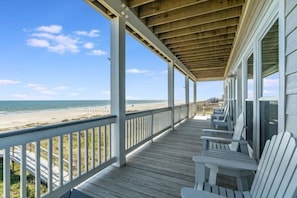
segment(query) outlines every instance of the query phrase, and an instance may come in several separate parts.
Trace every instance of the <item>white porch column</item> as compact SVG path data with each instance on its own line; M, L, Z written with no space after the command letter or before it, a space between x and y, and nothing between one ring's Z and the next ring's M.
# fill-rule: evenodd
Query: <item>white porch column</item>
M189 77L187 76L185 76L185 102L187 106L187 115L188 119L190 116L189 113L190 115L190 111L189 107L190 109L189 104Z
M121 17L117 17L111 20L111 114L117 116L116 123L112 125L112 156L117 158L116 166L121 166L126 163L125 152L125 99L125 20Z
M193 85L193 91L194 101L193 101L195 105L195 110L194 108L195 115L197 112L197 103L196 105L197 99L197 82L194 82Z
M170 62L168 65L168 107L170 107L172 108L171 119L171 127L173 131L174 129L174 67L173 62Z

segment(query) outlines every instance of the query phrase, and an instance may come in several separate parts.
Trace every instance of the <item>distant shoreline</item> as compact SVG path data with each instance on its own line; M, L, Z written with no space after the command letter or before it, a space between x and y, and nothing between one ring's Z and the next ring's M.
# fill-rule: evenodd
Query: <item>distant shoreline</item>
M110 105L106 105L104 106L100 106L80 107L60 109L48 109L32 111L22 112L13 112L2 114L0 114L0 132L20 129L52 124L64 122L91 118L98 117L110 114ZM159 102L154 102L149 103L129 104L126 105L126 112L141 111L160 108L167 107L167 101ZM182 104L182 101L176 101L176 105Z

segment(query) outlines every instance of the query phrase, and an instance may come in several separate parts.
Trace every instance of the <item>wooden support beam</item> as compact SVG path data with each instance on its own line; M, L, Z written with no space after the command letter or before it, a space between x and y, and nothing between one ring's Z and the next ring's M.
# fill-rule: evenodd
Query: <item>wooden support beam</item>
M186 58L189 59L198 57L199 56L215 55L220 54L230 54L231 49L230 51L230 49L225 49L221 50L223 49L219 50L215 49L212 51L207 51L198 53L188 54L178 55L176 56L180 59Z
M224 75L225 69L212 69L214 70L209 70L197 71L193 72L197 79L199 80L205 78L216 78L221 77L221 79Z
M228 45L232 44L233 43L233 39L230 39L226 40L220 41L209 43L205 43L200 45L188 46L181 47L172 49L170 50L175 53L175 52L186 51L196 49L202 49L207 47L211 47L216 48L217 46Z
M180 56L179 59L183 62L185 62L195 60L206 59L215 58L228 57L230 53L231 52L225 52L221 51L223 52L219 52L211 54L199 54L195 56L190 57L186 57Z
M140 7L139 17L141 18L145 18L160 14L182 8L194 5L200 3L208 1L206 0L182 0L184 1L178 0L164 0L160 1L155 1L149 4L143 5L145 6Z
M227 19L235 18L240 16L242 9L241 5L240 7L236 7L224 10L199 16L181 20L157 26L156 25L153 29L154 33L157 34L172 31L186 28L204 24L210 23Z
M178 43L167 45L169 49L180 47L194 45L204 44L207 43L211 43L213 42L226 40L233 39L235 38L235 34L227 34L229 35L224 35L211 37L203 39L199 39L192 41L187 41L180 43Z
M156 1L157 0L128 0L128 5L127 3L128 7L133 8L140 6L142 6L149 3Z
M189 70L191 71L195 71L193 72L208 70L222 69L225 69L225 67L210 67L206 68L195 68Z
M203 60L193 61L185 63L183 63L189 67L196 66L198 65L202 67L202 66L204 67L208 67L210 65L219 65L223 64L226 65L228 60L229 59L217 60L213 59L215 60Z
M216 36L224 35L229 34L235 34L237 29L237 26L232 26L230 27L226 27L214 30L207 31L203 32L195 33L196 34L182 36L170 38L163 40L163 43L167 45L169 44L182 43L186 41L191 41L199 39L203 39L210 38Z
M211 0L213 1L209 1L184 8L167 12L166 13L147 18L147 23L145 24L149 27L160 25L167 23L176 21L189 18L192 17L199 16L210 13L215 12L229 8L240 6L242 6L244 2L244 0L235 0L229 1L215 0Z
M214 22L197 26L173 31L160 34L159 37L159 39L163 40L164 39L172 38L180 36L190 35L191 34L195 34L201 32L209 31L227 27L231 26L235 26L238 25L239 21L239 18L234 18L230 19L219 21Z
M175 53L176 56L191 55L196 55L200 53L205 53L205 52L207 53L211 51L222 50L227 50L225 51L229 50L230 51L232 47L232 46L230 43L229 45L225 45L217 46L216 45L215 50L213 46L200 49L191 50L178 52Z

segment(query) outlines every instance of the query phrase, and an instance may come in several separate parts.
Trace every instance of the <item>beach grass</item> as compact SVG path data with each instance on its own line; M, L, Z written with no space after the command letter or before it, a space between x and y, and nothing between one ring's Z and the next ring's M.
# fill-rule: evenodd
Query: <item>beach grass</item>
M11 163L11 172L10 176L11 178L10 197L20 197L20 168L19 164L15 163ZM34 176L27 171L26 175L27 179L27 197L30 198L34 198L35 196L35 180ZM0 194L3 195L3 159L0 159ZM41 184L40 187L41 194L47 192L47 187L45 184Z
M105 126L72 133L72 156L73 162L72 171L73 177L78 176L78 141L80 141L80 151L81 173L91 170L93 165L91 160L94 160L94 164L96 166L110 159L110 126L104 127ZM12 162L11 165L11 197L20 197L20 165ZM69 135L62 135L63 147L63 167L64 175L69 173ZM59 163L59 145L60 137L52 137L52 144L53 152L52 157L53 167L58 167ZM27 172L27 197L34 197L35 187L35 180L33 175ZM40 140L41 153L41 158L48 161L48 155L47 151L48 145L48 140ZM0 164L0 194L3 194L3 159L1 159ZM28 153L29 152L34 153L36 144L30 143L25 146ZM47 192L47 184L41 184L41 193ZM88 152L88 160L85 156L86 152ZM88 146L85 145L87 141ZM94 159L92 158L94 152ZM98 135L93 135L93 133Z

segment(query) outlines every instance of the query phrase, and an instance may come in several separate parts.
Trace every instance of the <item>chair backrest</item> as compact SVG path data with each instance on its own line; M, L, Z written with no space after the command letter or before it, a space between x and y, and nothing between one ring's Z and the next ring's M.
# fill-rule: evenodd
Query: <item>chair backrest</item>
M235 140L240 140L242 136L242 134L244 130L245 121L244 120L244 115L242 112L238 118L237 118L235 126L233 135L232 139ZM230 146L230 150L233 151L237 151L239 146L239 142L232 142Z
M250 192L253 197L297 197L297 153L296 146L297 148L296 139L288 132L284 132L274 136L266 142L257 170Z
M222 121L222 122L226 122L228 118L229 114L229 108L226 108L223 115L224 115L224 117Z

